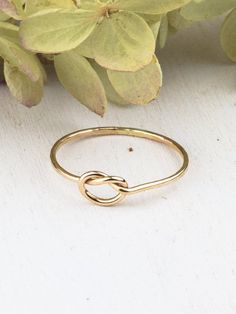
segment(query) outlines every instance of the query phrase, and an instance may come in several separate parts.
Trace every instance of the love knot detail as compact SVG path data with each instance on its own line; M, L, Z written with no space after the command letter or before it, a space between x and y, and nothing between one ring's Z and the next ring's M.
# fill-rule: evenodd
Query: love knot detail
M79 189L83 196L94 204L102 206L109 206L120 203L126 196L126 193L121 189L128 188L128 184L126 180L124 178L120 177L107 175L108 174L98 171L90 171L85 173L80 177L79 184ZM112 187L117 193L114 197L108 198L106 198L98 197L91 193L86 187L86 185L97 186L104 185L108 185Z

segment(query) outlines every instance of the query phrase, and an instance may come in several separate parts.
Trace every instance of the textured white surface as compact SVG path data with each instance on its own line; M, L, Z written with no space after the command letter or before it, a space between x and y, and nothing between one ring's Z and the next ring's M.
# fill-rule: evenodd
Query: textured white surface
M103 120L75 102L52 78L47 85L42 105L30 110L16 104L5 87L1 87L0 130L0 312L6 314L157 314L174 314L236 313L236 136L236 71L222 53L218 41L218 23L202 25L183 31L169 40L167 47L159 54L164 71L164 84L159 101L145 107L120 108L112 105ZM82 128L99 125L116 125L140 127L168 135L183 144L190 154L191 166L187 175L177 183L168 187L129 198L121 205L111 209L94 207L82 198L74 184L57 175L50 166L49 151L53 142L66 133ZM178 165L175 156L155 144L129 138L108 138L88 141L67 148L62 154L65 165L78 172L94 169L106 171L110 174L121 175L128 179L130 184L164 175ZM128 152L128 147L134 147L134 152Z

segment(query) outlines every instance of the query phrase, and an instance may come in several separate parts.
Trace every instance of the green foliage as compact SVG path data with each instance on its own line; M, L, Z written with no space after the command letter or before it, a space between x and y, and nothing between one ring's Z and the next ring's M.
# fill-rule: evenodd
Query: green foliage
M223 24L221 34L221 41L223 49L232 61L236 61L236 0L109 0L0 0L0 80L4 78L11 92L19 102L29 107L38 104L42 98L46 74L42 65L39 60L46 59L54 63L58 79L68 92L94 112L103 116L106 110L108 100L119 105L133 104L138 105L146 104L156 98L162 85L162 75L161 68L155 53L155 46L163 47L168 39L168 35L190 25L195 21L205 20L231 11Z
M221 34L221 40L222 46L228 56L232 61L236 62L236 9L234 9L227 17L222 27Z

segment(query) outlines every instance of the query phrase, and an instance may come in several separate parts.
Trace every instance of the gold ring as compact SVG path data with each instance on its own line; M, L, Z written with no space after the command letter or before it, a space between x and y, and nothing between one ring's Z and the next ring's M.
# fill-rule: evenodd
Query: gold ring
M50 156L52 164L58 173L71 180L77 182L80 191L88 200L97 205L104 206L111 206L121 202L126 196L148 190L160 187L171 182L176 180L184 175L188 167L189 161L188 154L182 146L173 140L165 136L152 132L139 129L120 127L100 127L96 128L91 128L77 131L64 136L55 143L51 150ZM131 187L130 188L126 180L120 177L109 175L99 171L89 171L80 176L71 173L64 169L57 161L57 152L64 144L86 138L98 136L107 136L110 135L121 135L142 138L158 142L169 146L176 150L181 155L183 162L180 169L172 175L165 178ZM103 198L93 195L86 187L86 185L103 185L107 184L114 188L117 193L113 198Z

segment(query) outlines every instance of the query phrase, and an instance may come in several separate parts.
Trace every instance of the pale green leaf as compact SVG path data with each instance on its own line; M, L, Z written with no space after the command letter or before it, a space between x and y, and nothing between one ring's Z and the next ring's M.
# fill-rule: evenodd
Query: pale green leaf
M100 7L104 5L102 2L103 1L87 0L79 0L77 4L80 8L87 10L99 10Z
M30 78L23 73L19 71L19 69L13 66L7 62L5 60L4 67L4 73L6 82L13 96L22 104L28 107L31 107L38 104L41 100L43 95L43 83L41 78L37 81L31 81Z
M122 72L107 70L109 79L112 85L118 94L127 102L140 105L148 103L157 97L159 91L162 84L162 74L160 66L156 58L154 57L152 62L141 70L134 72Z
M0 37L0 56L9 63L13 66L18 68L20 72L24 73L27 77L28 76L31 80L36 81L41 77L41 71L38 65L37 57L30 53L24 50L15 43L2 37Z
M90 62L93 67L99 76L103 84L108 100L115 104L124 105L128 105L129 103L123 99L122 98L116 91L112 85L108 77L107 70L96 63L95 61L91 60Z
M94 54L96 62L102 66L113 70L128 71L135 71L150 63L155 50L155 42L153 34L150 28L144 20L139 16L130 12L119 12L110 16L110 18L106 18L97 26L94 38Z
M79 54L85 57L93 59L95 58L94 51L94 45L96 33L96 30L92 32L89 37L84 40L76 49Z
M157 39L159 33L160 27L161 22L160 21L152 24L149 24L149 26L151 29L153 33L155 40Z
M194 2L194 0L180 10L181 14L185 19L193 21L198 21L214 17L222 14L226 12L235 7L236 7L236 0L206 0L199 2Z
M96 48L94 45L96 37L96 29L94 30L88 38L84 41L77 47L77 51L83 56L94 59L96 57L95 56L94 52ZM156 38L159 30L160 24L161 15L141 14L141 16L147 23L151 29L153 33L155 38Z
M24 14L22 4L23 4L21 0L0 0L0 10L4 11L3 12L11 17L12 17L17 20L20 20L21 18Z
M159 31L158 40L160 48L164 48L165 45L168 37L169 29L168 19L166 15L162 15L164 16L162 17Z
M23 11L24 11L24 7L27 1L33 1L31 0L10 0L10 2L12 2L15 6L17 10L18 13L20 14L24 14Z
M25 10L26 15L30 15L46 8L56 8L69 9L74 8L76 7L74 1L72 0L29 0L31 1L26 1Z
M0 82L1 84L4 80L4 72L3 68L4 62L2 58L0 56Z
M234 9L227 17L222 27L221 32L221 43L223 48L227 55L232 61L236 62L236 9Z
M97 74L88 61L84 57L80 56L76 50L71 50L73 51L66 52L59 55L55 56L55 68L59 79L61 83L69 93L73 95L74 97L91 110L101 116L103 116L106 110L107 102L104 88Z
M181 7L186 4L190 2L190 0L139 0L118 0L117 3L118 7L123 10L133 11L133 12L149 14L163 14Z
M55 9L51 9L46 11L42 11L27 18L21 23L20 30L20 36L22 44L26 49L36 52L49 53L57 53L70 50L76 47L84 41L93 31L96 25L98 17L94 11Z
M15 5L9 0L0 0L0 10L6 14L12 17L16 17L17 15L17 9Z
M158 22L160 22L161 18L162 15L156 14L139 14L139 16L140 16L149 24L154 24Z
M180 14L180 10L175 10L173 11L168 13L168 17L169 27L171 26L172 27L176 30L179 30L186 27L190 26L192 23L193 22L186 19Z
M2 37L14 42L18 43L19 39L18 36L18 32L19 28L16 26L10 23L6 22L0 22L0 37Z
M151 29L153 33L155 40L156 40L158 35L161 21L161 15L145 14L139 14L147 23Z
M36 56L35 60L38 66L40 73L40 75L44 83L48 82L47 81L47 74L44 67L38 58Z
M0 10L0 21L5 21L9 19L9 16Z

